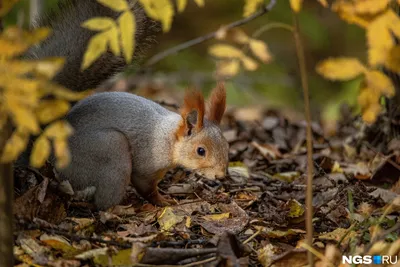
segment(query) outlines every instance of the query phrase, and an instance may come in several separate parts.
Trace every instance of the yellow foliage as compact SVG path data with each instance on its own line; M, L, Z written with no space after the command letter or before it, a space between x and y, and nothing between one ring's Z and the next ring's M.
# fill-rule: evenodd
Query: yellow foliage
M2 126L9 120L16 129L6 144L0 156L0 162L10 162L18 158L21 152L25 150L30 134L37 135L41 133L40 123L48 123L64 115L68 110L70 106L67 100L78 100L89 94L88 92L80 93L75 93L50 81L62 67L64 63L64 58L50 58L38 60L33 60L19 59L18 57L31 46L37 44L46 38L50 31L48 28L41 28L28 32L16 27L7 27L0 35L0 87L0 125ZM42 133L34 144L34 150L31 156L32 166L39 167L46 160L50 152L50 143L46 136ZM72 130L65 127L62 130L59 126L56 136L62 136L65 143ZM48 96L57 96L56 100L42 100ZM67 159L61 162L68 163Z
M96 0L99 2L117 12L123 12L116 21L108 17L97 17L89 19L82 24L82 27L99 32L99 33L92 37L90 40L82 62L81 69L84 70L96 61L102 54L106 53L109 46L112 53L116 56L120 56L122 51L125 59L128 64L131 63L133 56L135 47L134 38L136 31L136 23L134 14L130 9L127 0Z
M213 56L221 58L241 58L244 56L243 52L239 49L230 45L222 44L218 44L211 46L209 49L209 53Z
M394 46L390 51L387 57L387 59L384 63L385 67L386 67L390 70L396 73L400 73L400 46Z
M107 51L108 37L109 37L108 32L103 32L98 34L97 34L91 38L88 44L88 46L83 58L81 69L84 70L87 68L95 61L104 53Z
M263 42L259 40L253 39L252 38L249 42L249 45L251 50L253 54L263 62L266 63L270 62L272 58L269 50L267 45Z
M133 55L135 46L134 42L134 38L131 37L134 36L134 35L136 31L136 27L134 15L132 12L126 11L120 16L119 21L119 26L121 34L121 42L124 54L125 59L127 63L131 63Z
M73 130L71 126L65 121L61 120L62 121L57 121L46 127L44 131L43 135L51 139L66 139L73 134Z
M367 37L369 49L368 52L368 61L371 66L375 66L383 64L386 60L387 56L391 49L394 45L394 41L391 32L391 24L395 21L399 19L396 14L392 13L394 12L389 10L377 18L371 22L367 29Z
M18 130L17 129L7 141L6 145L5 146L4 151L0 157L0 162L4 163L5 162L10 162L15 160L24 150L28 142L29 136L24 131Z
M177 8L178 12L182 12L185 8L187 4L187 0L177 0Z
M256 61L249 57L245 56L244 55L241 59L244 67L245 67L246 70L253 71L257 69L258 67L258 65Z
M290 5L293 11L297 13L300 12L303 0L290 0Z
M54 145L54 153L57 160L56 163L56 167L59 168L63 168L67 166L69 164L70 160L70 154L68 146L68 143L66 139L55 139L53 143Z
M349 80L354 78L364 73L366 69L363 65L358 59L352 58L330 58L319 63L316 68L318 73L328 79L333 80Z
M50 33L50 29L46 28L39 28L31 32L25 32L21 29L17 27L8 27L1 33L0 38L0 57L9 58L20 55L27 50L30 46L38 43L44 40Z
M389 97L393 96L395 93L395 89L393 84L390 78L386 75L380 71L374 70L370 71L367 71L365 75L366 82L368 87L374 89L377 93L382 94Z
M194 0L194 1L199 7L203 7L205 5L205 1L203 0Z
M217 68L217 75L219 76L226 77L230 77L234 76L239 72L239 68L240 64L239 60L221 60L218 65Z
M38 117L40 123L42 124L46 124L65 115L68 111L70 109L70 105L68 101L59 99L54 99L56 100L42 100L39 104L38 108L36 109L37 119Z
M256 12L259 6L264 3L264 0L245 0L244 11L243 16L246 17L250 16L251 15Z
M354 5L354 11L357 13L362 14L367 13L371 14L375 14L382 11L386 9L391 0L378 0L380 1L372 0L364 0L360 1L355 1L353 5Z
M93 31L102 31L110 29L112 27L116 27L115 22L113 19L106 17L96 17L88 20L83 23L82 26L83 27Z
M30 164L34 167L38 168L42 166L48 158L50 154L51 150L51 145L49 140L43 135L42 135L34 142L32 153L30 159Z
M168 32L170 29L174 12L173 6L170 0L140 0L138 1L142 4L145 11L148 16L153 19L161 22L162 26L164 32Z

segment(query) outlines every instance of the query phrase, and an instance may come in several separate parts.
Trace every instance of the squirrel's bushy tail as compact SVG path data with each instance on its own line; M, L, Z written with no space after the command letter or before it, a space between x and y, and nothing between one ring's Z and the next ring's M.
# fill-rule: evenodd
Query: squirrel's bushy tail
M82 72L80 69L84 53L86 50L89 40L96 32L80 27L83 22L93 17L105 17L117 18L119 14L97 2L96 0L62 0L59 4L59 10L51 12L37 21L37 27L46 26L52 28L52 33L50 37L38 46L31 48L24 56L28 58L36 58L41 59L47 57L61 56L66 58L66 62L64 67L57 75L54 80L60 84L74 91L82 91L88 89L93 89L109 78L123 69L125 62L123 58L114 56L110 51L102 56L86 70ZM132 36L136 41L134 60L134 65L139 63L145 52L154 41L154 36L159 30L159 25L155 22L147 18L143 10L136 1L132 1L131 5L135 15L136 21L136 36Z

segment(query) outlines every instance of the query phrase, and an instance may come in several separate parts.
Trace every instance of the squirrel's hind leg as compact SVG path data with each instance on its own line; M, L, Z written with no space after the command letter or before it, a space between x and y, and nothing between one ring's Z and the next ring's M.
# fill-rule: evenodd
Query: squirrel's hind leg
M119 204L122 200L126 192L130 180L132 169L132 160L130 148L128 141L122 133L114 130L107 130L87 131L78 128L76 133L70 138L69 142L72 158L71 164L67 168L61 171L64 177L69 180L74 190L80 190L92 186L96 188L94 195L94 203L98 209L103 210Z

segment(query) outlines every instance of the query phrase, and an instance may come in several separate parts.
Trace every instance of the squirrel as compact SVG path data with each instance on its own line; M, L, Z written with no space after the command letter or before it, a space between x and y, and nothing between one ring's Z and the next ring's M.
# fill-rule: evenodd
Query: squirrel
M223 178L226 174L228 165L228 144L219 126L226 107L226 91L223 83L218 83L211 94L207 111L203 95L197 91L188 91L185 96L183 105L179 113L171 111L152 101L130 93L120 92L105 92L92 95L75 104L65 118L74 129L74 133L68 140L71 156L71 162L67 167L55 170L62 180L68 180L76 193L87 188L95 188L94 203L98 209L104 210L121 203L129 182L143 198L156 205L163 206L171 204L171 200L165 198L157 191L157 184L169 169L180 166L193 170L209 179ZM40 21L38 25L52 27L53 35L42 44L28 51L27 57L40 58L51 56L66 56L66 65L53 80L75 91L79 91L97 86L110 77L122 70L125 64L122 59L114 56L110 53L103 56L84 72L80 72L80 64L88 41L93 33L79 26L83 21L95 16L117 16L114 12L102 6L94 0L68 0L61 4L58 16L51 15L46 19ZM144 15L143 9L135 2L132 7L136 15L137 25L135 59L139 57L152 41L158 26Z

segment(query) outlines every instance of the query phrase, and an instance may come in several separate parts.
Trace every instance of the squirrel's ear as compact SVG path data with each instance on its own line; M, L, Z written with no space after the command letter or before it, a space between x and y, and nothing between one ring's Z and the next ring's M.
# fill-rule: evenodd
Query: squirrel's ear
M203 124L205 109L204 96L198 91L187 91L185 95L184 102L181 110L181 114L183 122L177 132L177 136L187 136L191 135L193 131L198 132L203 128Z
M218 82L217 86L213 89L209 98L209 108L207 116L208 119L218 124L221 122L224 113L226 108L226 91L225 86L223 82Z

